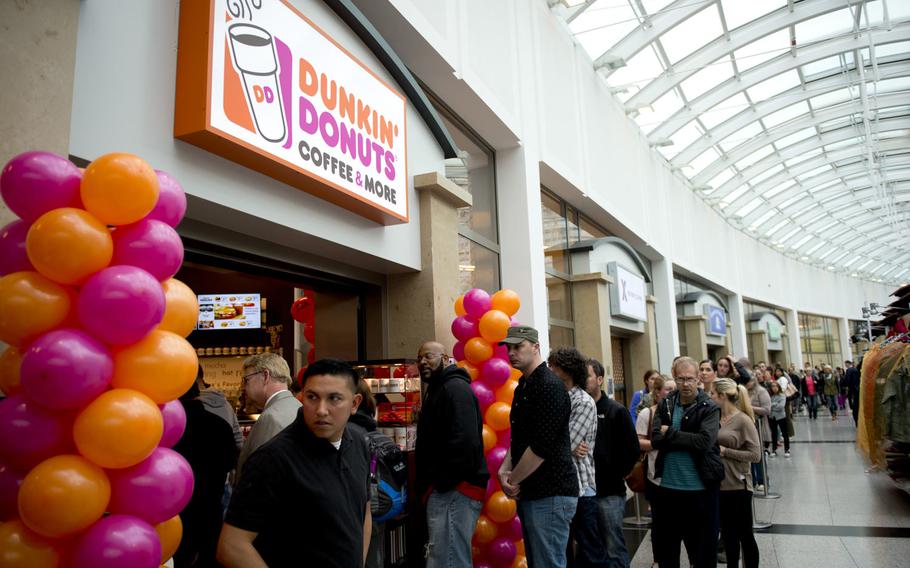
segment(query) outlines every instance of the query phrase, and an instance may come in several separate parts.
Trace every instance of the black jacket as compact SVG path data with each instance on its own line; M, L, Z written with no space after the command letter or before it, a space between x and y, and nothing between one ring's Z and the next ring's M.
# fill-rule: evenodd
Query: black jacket
M595 473L597 496L625 495L626 489L624 480L641 454L638 438L626 408L604 394L596 402L597 414L597 432L594 450Z
M848 396L854 396L859 393L860 383L860 371L855 367L850 367L845 372L844 378L841 384L842 388L846 388Z
M686 409L682 417L681 426L677 429L672 426L672 416L680 395L678 391L669 395L658 407L652 430L652 446L659 451L655 466L655 477L662 477L664 460L668 451L688 451L691 455L703 484L707 487L717 487L725 474L716 441L720 425L720 408L703 392L698 393L694 403ZM663 425L670 426L666 433L660 433Z
M441 492L453 490L461 481L486 489L489 476L484 456L482 434L482 416L477 399L470 387L470 378L465 370L452 365L444 368L440 377L431 378L422 406L418 423L415 452L416 478L418 494L423 496L430 487Z

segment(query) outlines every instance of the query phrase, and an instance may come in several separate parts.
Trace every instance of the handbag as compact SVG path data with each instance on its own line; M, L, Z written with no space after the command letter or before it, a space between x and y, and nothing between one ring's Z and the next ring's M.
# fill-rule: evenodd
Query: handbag
M787 399L792 399L798 392L792 381L788 383L786 389L784 390L784 394Z
M648 452L641 452L641 455L633 466L630 473L624 478L630 490L637 493L645 492L646 486L646 476ZM651 439L651 431L653 424L654 408L650 408L650 412L648 432L648 439Z

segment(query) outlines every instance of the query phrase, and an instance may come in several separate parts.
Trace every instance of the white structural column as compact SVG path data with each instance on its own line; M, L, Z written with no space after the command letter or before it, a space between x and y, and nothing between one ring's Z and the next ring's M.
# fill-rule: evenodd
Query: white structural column
M747 331L747 323L745 320L744 308L742 295L738 293L734 293L727 296L728 300L728 315L731 326L731 345L733 353L738 357L746 357L748 354Z
M833 364L836 366L843 366L843 362L847 360L852 360L852 352L850 340L850 328L847 318L837 318L839 330L839 334L841 355L841 359Z
M789 343L791 363L795 364L798 368L802 368L804 363L801 348L801 340L798 313L795 309L786 309L787 323L787 339Z
M679 336L677 320L677 309L673 276L673 263L666 259L652 260L652 274L654 294L658 299L655 305L655 311L658 357L658 367L662 373L670 373L673 359L680 354L679 345Z

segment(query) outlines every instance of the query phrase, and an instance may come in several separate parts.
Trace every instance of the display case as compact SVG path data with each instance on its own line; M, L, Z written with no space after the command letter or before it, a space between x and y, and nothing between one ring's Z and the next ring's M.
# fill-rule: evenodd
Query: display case
M408 455L408 490L409 500L405 514L386 522L383 546L384 566L394 567L411 565L408 558L422 558L419 526L418 515L413 514L421 500L415 492L414 451L416 440L416 428L421 402L421 381L415 360L391 359L359 362L353 364L359 376L364 379L376 399L378 429L390 437Z

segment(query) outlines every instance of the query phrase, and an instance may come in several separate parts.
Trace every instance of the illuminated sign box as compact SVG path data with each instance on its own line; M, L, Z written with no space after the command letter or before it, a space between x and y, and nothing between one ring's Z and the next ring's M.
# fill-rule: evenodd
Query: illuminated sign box
M290 4L282 0L263 0L260 4L219 0L183 0L180 4L180 22L174 136L383 224L408 223L408 199L406 99Z

